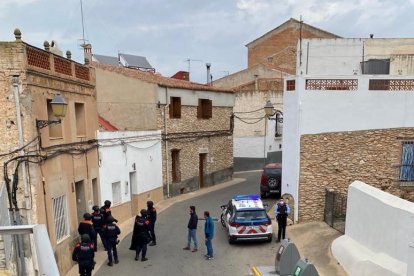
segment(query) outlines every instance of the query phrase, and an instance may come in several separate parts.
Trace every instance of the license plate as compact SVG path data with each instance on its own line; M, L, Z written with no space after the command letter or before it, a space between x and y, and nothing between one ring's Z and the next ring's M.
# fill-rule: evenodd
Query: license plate
M279 192L279 190L270 190L270 192Z

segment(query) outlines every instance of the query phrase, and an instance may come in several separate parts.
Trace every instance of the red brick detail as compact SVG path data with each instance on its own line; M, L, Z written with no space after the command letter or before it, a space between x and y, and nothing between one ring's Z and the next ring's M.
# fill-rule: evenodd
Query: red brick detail
M71 63L70 61L60 57L54 56L54 67L56 72L64 74L71 76L72 74L72 68Z
M89 72L89 68L87 67L82 66L77 64L75 64L75 74L76 78L77 78L89 81L90 79Z
M48 70L50 70L50 63L49 56L50 54L41 50L26 46L27 59L28 65L34 66L40 68Z

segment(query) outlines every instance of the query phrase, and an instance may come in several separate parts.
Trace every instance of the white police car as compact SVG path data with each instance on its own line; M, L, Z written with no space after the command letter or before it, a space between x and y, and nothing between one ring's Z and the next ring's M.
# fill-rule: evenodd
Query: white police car
M240 240L265 240L271 243L273 234L271 220L268 215L259 196L257 195L238 195L232 198L227 205L222 205L221 222L228 232L228 239L229 243Z

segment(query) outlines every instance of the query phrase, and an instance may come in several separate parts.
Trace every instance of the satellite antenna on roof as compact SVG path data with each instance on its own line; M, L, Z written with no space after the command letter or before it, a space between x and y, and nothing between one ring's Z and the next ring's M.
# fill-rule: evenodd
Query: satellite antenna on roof
M192 59L188 58L184 61L188 63L188 69L189 79L190 81L190 75L191 77L190 71L191 61L195 61L202 62L202 60Z

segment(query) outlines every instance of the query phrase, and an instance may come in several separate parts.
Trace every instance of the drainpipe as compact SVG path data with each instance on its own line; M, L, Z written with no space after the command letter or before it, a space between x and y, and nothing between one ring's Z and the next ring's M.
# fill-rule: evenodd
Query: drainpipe
M16 121L18 130L18 136L19 148L23 147L23 131L22 127L20 106L19 97L19 75L13 75L12 80L13 89L13 93L15 101L16 109L16 117L17 117ZM26 271L24 251L24 247L23 240L21 235L17 235L17 248L19 260L19 264L18 264L20 275L26 275ZM30 220L30 213L27 207L27 201L28 197L27 192L27 177L26 172L25 163L24 161L22 169L23 186L25 201L26 208L28 221ZM16 225L22 225L19 211L16 207L14 214L14 218ZM24 156L24 150L22 149L19 153L20 156Z
M164 124L165 146L166 170L167 198L171 197L170 196L170 192L169 173L169 156L168 147L167 132L168 134L167 125L167 113L166 115L167 106L169 106L168 101L168 87L166 87L165 94L166 95L165 98L166 102L164 108Z

